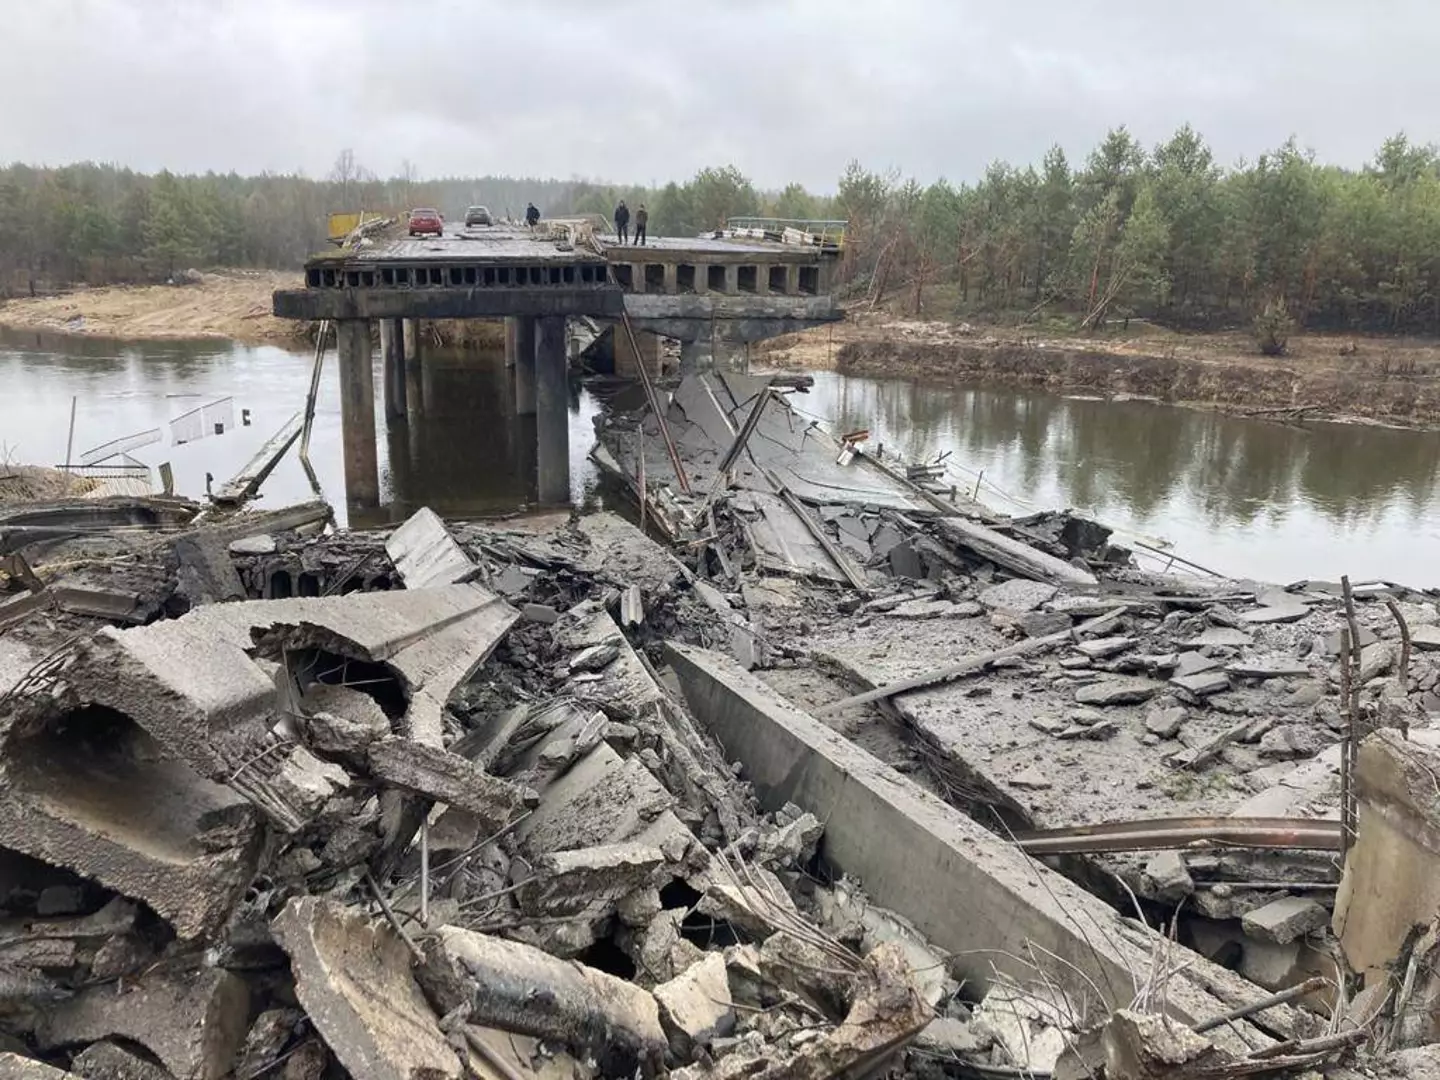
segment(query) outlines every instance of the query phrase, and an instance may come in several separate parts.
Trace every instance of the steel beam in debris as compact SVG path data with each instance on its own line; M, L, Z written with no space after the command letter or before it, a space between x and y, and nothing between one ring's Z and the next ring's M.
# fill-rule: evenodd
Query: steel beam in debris
M1118 822L1062 828L1022 834L1015 842L1030 855L1090 854L1112 852L1224 847L1294 850L1340 851L1341 847L1341 826L1338 821L1311 819L1215 817L1187 817Z
M305 420L305 410L296 413L273 435L262 446L245 466L235 476L220 487L210 498L217 505L228 507L239 506L254 497L260 487L289 449L301 435Z

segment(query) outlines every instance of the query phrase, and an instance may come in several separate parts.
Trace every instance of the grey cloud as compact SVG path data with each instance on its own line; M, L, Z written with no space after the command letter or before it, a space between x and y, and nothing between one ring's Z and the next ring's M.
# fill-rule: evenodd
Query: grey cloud
M974 178L991 159L1034 162L1056 141L1078 161L1112 125L1124 123L1149 145L1188 121L1203 132L1222 161L1254 156L1294 133L1324 159L1358 166L1396 129L1423 140L1439 137L1430 118L1440 79L1431 59L1440 43L1440 10L1418 0L1366 5L1340 0L1230 0L1184 6L1121 0L1030 0L1006 5L959 0L893 0L888 6L854 0L532 0L526 4L349 0L0 0L0 158L52 163L91 158L147 169L326 172L341 146L382 176L409 159L428 177L489 172L650 182L684 178L703 165L733 162L766 187L796 180L829 190L849 158L920 177Z

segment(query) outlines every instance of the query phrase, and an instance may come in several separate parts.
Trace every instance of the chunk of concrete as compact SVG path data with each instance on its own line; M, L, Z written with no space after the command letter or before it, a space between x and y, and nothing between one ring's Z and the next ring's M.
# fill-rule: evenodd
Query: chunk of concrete
M1137 677L1120 677L1104 679L1077 689L1075 699L1079 704L1104 706L1141 703L1154 697L1164 689L1164 684L1152 679Z
M1161 851L1152 856L1145 866L1143 873L1143 880L1147 895L1164 902L1173 903L1184 899L1195 891L1195 885L1183 855L1176 851Z
M1059 590L1054 586L1039 582L1016 578L998 584L981 591L977 598L982 605L993 610L1003 610L1021 614L1035 610L1055 597Z
M594 1055L604 1076L630 1076L641 1065L648 1071L661 1065L668 1042L655 997L637 985L579 963L562 961L534 947L446 925L426 945L426 961L416 972L431 1001L443 1014L468 1005L473 1023L557 1041L580 1055Z
M1214 670L1222 666L1222 661L1216 658L1207 656L1199 652L1187 651L1177 655L1175 668L1173 674L1178 675L1193 675Z
M157 968L118 989L111 986L94 987L43 1012L35 1032L36 1046L45 1052L116 1038L138 1043L154 1055L177 1080L217 1080L230 1072L247 1031L249 1019L249 993L244 981L226 971L212 968L186 972L168 972Z
M530 881L518 894L519 903L525 912L548 917L602 916L613 911L621 899L650 885L657 870L667 862L665 856L658 846L633 842L618 843L551 853L536 860Z
M726 877L710 881L704 890L704 896L696 905L696 910L721 924L732 926L751 938L762 941L773 933L776 912L796 918L799 914L789 893L774 874L762 867L754 866L747 869L751 882L739 883Z
M10 1052L0 1052L0 1080L70 1080L76 1074L70 1073L29 1057Z
M201 776L166 753L149 734L123 716L105 709L80 709L25 736L13 729L0 762L0 845L81 874L127 896L142 900L173 925L178 936L187 940L213 932L223 924L256 872L263 835L252 808L228 787Z
M1427 624L1412 627L1411 632L1412 647L1420 651L1440 651L1440 625Z
M542 625L552 625L560 619L560 613L552 606L535 603L527 603L520 608L521 617L527 621Z
M1113 636L1080 642L1076 647L1079 652L1093 660L1101 660L1118 655L1134 647L1137 639L1123 636Z
M669 641L666 654L695 717L722 743L728 759L740 762L763 807L775 809L791 802L827 821L825 857L839 871L864 882L872 900L902 916L953 959L955 976L988 987L998 970L1023 980L1034 976L1024 956L1026 941L1043 941L1078 970L1057 969L1055 976L1077 999L1093 993L1088 984L1132 986L1131 972L1147 972L1160 937L1150 931L1128 925L1112 907L1017 850L778 695L773 689L726 658L704 650ZM1193 1024L1261 997L1240 978L1182 949L1165 1003L1171 1016ZM1278 1031L1297 1030L1293 1010L1267 1011L1266 1026ZM953 903L958 894L969 898L964 906Z
M385 542L385 549L407 590L424 589L457 584L470 580L478 569L455 540L441 519L429 507L423 507L392 532Z
M519 615L495 595L472 584L440 588L206 605L177 618L127 630L103 629L67 671L67 679L82 703L108 708L133 720L171 754L185 760L203 776L248 790L269 813L279 798L264 798L266 751L271 744L277 701L275 668L256 662L255 656L281 664L297 650L315 649L384 666L394 675L409 702L402 729L414 739L439 747L443 735L442 712L451 692L481 664Z
M706 1046L715 1038L727 1036L735 1029L736 1015L730 992L725 958L721 952L709 952L703 960L671 980L656 987L653 993L659 1005L661 1019L671 1040L672 1051L682 1060L692 1058L697 1048Z
M1222 647L1235 648L1253 645L1253 638L1242 630L1220 626L1212 626L1205 629L1195 637L1179 643L1182 648L1196 650L1207 648Z
M278 546L274 536L267 534L259 534L254 536L244 537L231 541L228 546L229 554L244 556L263 556L275 554L278 550Z
M174 1080L166 1069L111 1041L101 1041L92 1044L71 1061L71 1071L85 1080Z
M1172 685L1188 693L1201 698L1224 692L1231 688L1229 676L1223 671L1209 671L1196 674L1175 676L1170 681Z
M460 1062L439 1027L437 1019L411 974L411 955L405 943L387 926L328 900L306 897L291 899L271 926L277 939L290 957L297 997L326 1044L355 1080L460 1080Z
M507 824L523 804L522 792L514 784L491 775L464 757L405 738L387 737L372 744L367 753L372 774L383 782L413 793L475 814L492 830Z
M1358 749L1354 776L1357 804L1357 835L1346 862L1331 924L1352 970L1364 973L1367 985L1390 978L1388 969L1402 953L1415 925L1429 925L1440 905L1440 860L1435 840L1440 804L1434 777L1440 774L1440 741L1432 731L1412 730L1409 740L1398 731L1383 728L1364 738Z
M1396 660L1396 652L1393 646L1385 642L1376 642L1362 647L1357 682L1362 685L1377 677L1390 671Z
M391 722L375 699L362 691L342 685L316 684L305 690L302 704L308 715L304 725L308 742L316 751L363 762L367 748L372 743L393 733Z
M1225 665L1225 672L1237 677L1265 680L1276 678L1300 678L1309 676L1309 668L1303 662L1291 660L1283 657L1264 657L1260 658L1240 660Z
M1152 707L1145 720L1147 731L1161 739L1172 739L1178 735L1187 717L1184 707L1174 706L1172 707Z
M1061 612L1033 611L1021 616L1020 625L1027 637L1042 637L1068 630L1072 625L1072 620L1068 614Z
M319 759L303 746L296 745L283 755L283 763L270 781L273 789L295 813L302 823L307 823L322 811L334 796L346 790L352 783L350 776L341 766Z
M1106 1080L1151 1080L1189 1073L1203 1074L1209 1069L1221 1074L1233 1061L1233 1057L1218 1050L1211 1040L1169 1020L1162 1015L1125 1009L1114 1013L1105 1024L1102 1037Z
M1282 945L1320 929L1329 922L1329 913L1323 906L1308 898L1291 896L1279 899L1246 913L1242 918L1242 927L1247 934Z
M177 592L193 606L204 604L245 599L246 592L228 551L219 537L204 531L178 537L173 547L177 562Z

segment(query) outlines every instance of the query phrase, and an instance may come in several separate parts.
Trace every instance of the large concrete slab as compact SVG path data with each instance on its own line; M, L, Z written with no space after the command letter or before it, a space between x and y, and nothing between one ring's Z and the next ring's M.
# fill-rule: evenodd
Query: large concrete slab
M412 957L407 946L389 927L331 901L309 897L292 899L273 923L274 932L291 960L298 998L314 1025L346 1070L357 1080L458 1080L461 1074L459 1060L440 1029L434 1013L411 974Z
M0 845L75 871L125 895L145 901L186 940L212 932L223 924L255 873L263 836L251 807L228 787L205 778L166 752L147 732L122 715L84 708L23 735L11 730L0 767Z
M462 583L476 573L475 565L460 547L438 515L428 507L423 507L392 532L385 542L385 549L407 589L421 589Z
M1034 979L1036 962L1080 1000L1102 994L1109 1009L1127 1006L1139 980L1148 979L1156 956L1169 953L1168 1012L1188 1025L1264 996L1255 986L1175 945L1163 948L1160 935L1128 924L1107 904L1017 850L784 699L726 657L672 642L666 652L693 713L718 738L730 759L740 762L764 807L776 809L792 801L827 823L821 854L839 870L860 880L873 901L907 918L937 946L951 953L962 977L978 985L988 985L998 970L1022 981ZM1283 1009L1262 1013L1262 1024L1282 1036L1293 1028L1294 1015Z
M176 619L127 630L105 629L68 674L81 701L114 709L133 719L167 750L185 759L205 776L227 779L268 742L276 707L275 666L255 662L256 654L279 662L289 648L320 648L347 658L383 664L393 670L410 700L406 734L438 745L441 710L451 689L480 663L519 614L498 596L474 584L442 588L210 605Z
M1352 969L1364 974L1368 985L1390 978L1389 966L1399 959L1416 925L1429 925L1440 905L1440 799L1434 778L1440 773L1440 732L1413 729L1408 737L1384 728L1367 737L1358 749L1356 765L1357 837L1349 853L1333 916L1333 929Z
M144 1046L178 1080L218 1080L230 1073L249 1026L249 991L244 981L230 972L210 967L192 971L169 971L159 967L120 986L95 986L67 1001L45 1011L35 1032L36 1046L45 1051L81 1046L104 1039L121 1038Z

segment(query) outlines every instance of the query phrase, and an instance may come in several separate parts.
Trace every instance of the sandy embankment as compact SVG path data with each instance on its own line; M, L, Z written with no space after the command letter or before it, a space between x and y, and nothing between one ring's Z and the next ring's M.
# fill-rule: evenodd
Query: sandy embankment
M1137 397L1246 415L1363 420L1426 429L1440 424L1440 344L1433 340L1310 334L1293 336L1285 356L1270 358L1259 355L1251 338L1244 333L1178 334L1152 327L1130 334L1043 338L1019 330L911 320L865 314L848 322L762 343L752 354L754 362L769 367L832 369L847 375L920 380L939 384L1004 386L1076 394Z
M302 280L297 273L269 271L221 271L204 274L197 284L83 288L52 296L14 299L0 303L0 327L137 339L187 339L217 337L252 343L294 344L304 338L307 324L275 318L271 313L271 295L275 289L302 287Z

